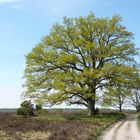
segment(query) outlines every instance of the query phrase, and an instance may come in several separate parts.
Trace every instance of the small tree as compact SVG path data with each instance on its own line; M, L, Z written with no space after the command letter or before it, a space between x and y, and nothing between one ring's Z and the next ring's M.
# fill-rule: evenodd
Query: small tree
M129 90L125 88L120 86L115 86L117 87L110 87L104 95L104 101L103 99L104 105L114 106L112 107L118 108L120 112L122 112L122 108L125 103L125 99L126 100L129 95L130 97L130 90Z
M132 95L131 93L130 99L132 106L135 107L137 112L140 112L140 91L137 89L133 90L132 91Z
M134 107L135 107L137 112L140 112L140 75L138 66L134 65L136 66L134 66L136 70L135 73L134 77L132 78L134 79L131 85L131 94L129 98L130 104Z
M27 117L28 116L34 116L34 112L33 103L32 105L31 101L23 101L20 106L21 106L17 111L18 116L19 115L22 115Z

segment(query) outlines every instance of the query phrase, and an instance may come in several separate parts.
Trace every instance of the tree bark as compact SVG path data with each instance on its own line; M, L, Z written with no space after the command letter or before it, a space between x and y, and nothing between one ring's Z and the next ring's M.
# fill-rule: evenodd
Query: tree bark
M136 112L140 112L140 107L138 106L136 106Z
M91 116L94 115L98 114L97 113L97 111L95 107L95 99L89 99L88 102L88 109Z
M120 104L119 107L119 111L122 112L122 104Z
M96 102L96 81L94 81L94 84L90 85L89 86L89 90L93 95L93 96L87 99L88 109L91 116L94 115L96 115L99 111L99 110L95 108Z

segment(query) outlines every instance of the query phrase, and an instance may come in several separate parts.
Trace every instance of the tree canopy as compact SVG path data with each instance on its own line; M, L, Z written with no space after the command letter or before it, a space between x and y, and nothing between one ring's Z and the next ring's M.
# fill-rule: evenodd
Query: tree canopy
M133 56L139 52L134 48L133 38L133 34L126 30L125 26L121 25L121 18L118 16L114 16L111 18L98 18L91 12L87 17L70 18L64 17L64 21L63 24L55 24L52 28L49 34L43 37L42 39L32 50L26 57L26 67L24 75L26 79L26 81L24 85L26 89L25 95L41 103L46 103L52 105L64 102L64 101L69 104L75 104L87 106L87 107L91 112L92 115L95 111L95 107L96 101L101 97L99 97L101 90L105 89L110 86L112 86L113 82L116 81L125 84L129 84L131 77L134 72L134 60Z

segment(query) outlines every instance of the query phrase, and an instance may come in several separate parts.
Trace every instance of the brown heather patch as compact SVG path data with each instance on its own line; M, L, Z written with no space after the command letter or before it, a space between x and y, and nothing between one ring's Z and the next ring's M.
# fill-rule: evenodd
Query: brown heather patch
M107 126L113 122L102 119L104 120L91 118L86 118L89 120L76 120L78 119L70 120L66 120L66 119L61 121L55 120L57 121L51 120L46 120L31 118L24 118L20 116L16 116L10 113L0 113L0 140L96 140L101 131L102 130Z

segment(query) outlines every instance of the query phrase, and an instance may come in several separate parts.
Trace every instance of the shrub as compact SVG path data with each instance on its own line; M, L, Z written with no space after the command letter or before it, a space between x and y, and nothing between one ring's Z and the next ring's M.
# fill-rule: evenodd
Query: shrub
M35 115L45 115L49 112L45 109L43 109L41 104L37 104L35 107Z
M37 104L35 108L36 108L36 111L42 110L42 105L41 104Z
M18 114L16 115L23 115L23 113L22 108L18 108L16 113Z
M20 106L22 107L18 108L17 113L17 115L22 115L27 117L28 116L34 116L34 112L33 103L32 105L31 101L23 101Z
M99 108L96 108L95 111L95 115L99 114Z
M45 109L42 109L37 111L37 115L45 115L49 112Z

